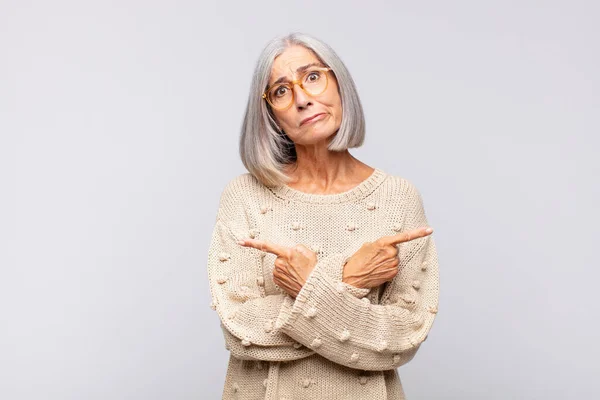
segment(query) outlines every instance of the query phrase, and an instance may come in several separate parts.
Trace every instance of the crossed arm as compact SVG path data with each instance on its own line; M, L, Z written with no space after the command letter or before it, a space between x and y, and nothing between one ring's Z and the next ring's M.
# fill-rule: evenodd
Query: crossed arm
M298 292L263 296L262 284L261 252L265 251L284 256L293 250L270 243L255 241L258 247L240 245L240 240L224 222L218 219L213 232L209 253L208 268L211 292L214 306L219 315L227 346L234 356L243 359L287 361L302 358L317 353L335 362L350 367L369 370L383 370L397 367L411 360L429 332L437 311L439 284L437 255L433 236L424 235L407 241L407 236L388 237L387 240L398 240L402 255L397 267L399 272L386 286L380 304L371 304L365 296L369 292L369 288L358 288L343 282L340 272L351 254L333 254L316 261L306 276L300 278L301 285ZM428 225L418 192L413 195L412 213L404 219L405 235ZM305 258L310 261L310 255L300 254L298 259ZM293 255L285 261L290 263Z

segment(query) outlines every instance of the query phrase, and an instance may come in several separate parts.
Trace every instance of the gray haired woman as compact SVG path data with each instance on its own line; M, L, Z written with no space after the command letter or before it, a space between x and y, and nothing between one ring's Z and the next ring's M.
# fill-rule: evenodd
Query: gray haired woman
M396 368L412 360L430 331L438 309L439 283L437 252L418 189L409 180L369 166L352 156L347 149L362 146L365 134L364 113L353 81L343 62L328 45L310 35L295 33L273 39L262 51L254 73L241 133L240 156L248 172L231 179L222 191L208 256L208 274L213 308L220 318L226 349L231 351L222 399L405 399L404 390Z

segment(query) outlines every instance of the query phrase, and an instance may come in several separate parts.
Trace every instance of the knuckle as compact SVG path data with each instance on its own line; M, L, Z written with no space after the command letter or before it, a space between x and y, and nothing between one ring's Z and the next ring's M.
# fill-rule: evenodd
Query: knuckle
M386 246L384 250L384 254L390 258L392 258L396 256L398 252L396 246Z

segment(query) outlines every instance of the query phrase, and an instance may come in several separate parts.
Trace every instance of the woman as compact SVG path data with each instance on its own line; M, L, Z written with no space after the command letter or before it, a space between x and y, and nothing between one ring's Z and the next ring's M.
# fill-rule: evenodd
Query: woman
M436 248L426 218L420 193L410 181L364 164L347 151L363 143L365 132L363 112L354 84L344 64L330 47L311 36L296 33L272 40L263 51L256 66L241 134L240 153L248 172L231 180L222 192L208 257L208 272L213 308L217 311L230 357L222 399L404 399L404 392L396 368L410 361L428 334L437 312L439 284Z

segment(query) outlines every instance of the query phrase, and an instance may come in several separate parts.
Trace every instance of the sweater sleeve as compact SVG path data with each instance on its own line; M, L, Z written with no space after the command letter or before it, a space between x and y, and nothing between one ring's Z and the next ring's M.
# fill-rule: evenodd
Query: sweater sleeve
M367 298L360 299L350 294L340 282L339 277L328 272L342 267L349 254L334 254L314 269L295 300L287 299L283 302L276 324L281 331L333 362L353 368L367 370L384 370L396 368L410 361L428 335L437 312L439 291L438 261L434 238L430 235L399 245L399 272L392 281L386 284L379 304L371 304ZM406 192L404 207L403 232L428 225L420 194L411 183Z
M234 336L221 324L225 340L225 347L235 358L242 360L284 361L290 361L304 358L315 353L314 351L304 346L297 342L292 346L262 346L256 345L244 346L238 338Z
M285 334L274 329L274 322L286 294L279 294L263 296L264 279L262 275L261 259L258 250L242 246L236 243L238 239L234 234L221 220L217 220L213 231L208 253L208 272L209 284L212 300L211 306L216 310L221 321L221 325L230 334L225 336L227 342L236 340L246 347L253 345L268 346L291 346L296 342Z

